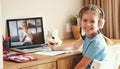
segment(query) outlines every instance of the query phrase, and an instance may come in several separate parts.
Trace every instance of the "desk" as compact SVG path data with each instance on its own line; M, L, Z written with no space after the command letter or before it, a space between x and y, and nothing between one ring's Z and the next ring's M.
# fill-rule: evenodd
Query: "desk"
M8 61L4 61L4 69L73 69L73 68L77 62L81 59L81 52L71 52L73 53L69 53L56 56L49 56L39 55L32 53L27 54L30 55L31 55L38 58L38 59L39 60L30 62L22 63L17 63ZM69 40L65 40L64 39L63 44L71 43L73 43L78 40L71 39ZM120 40L112 39L112 40L114 44L113 46L120 43Z
M73 68L81 57L80 54L81 56L81 52L71 52L73 53L69 53L56 56L51 56L39 55L32 53L27 54L30 55L31 55L38 58L37 61L27 62L23 63L19 63L8 61L4 61L4 69L73 69ZM77 40L65 40L64 42L63 40L63 44L69 43L73 42L73 43Z

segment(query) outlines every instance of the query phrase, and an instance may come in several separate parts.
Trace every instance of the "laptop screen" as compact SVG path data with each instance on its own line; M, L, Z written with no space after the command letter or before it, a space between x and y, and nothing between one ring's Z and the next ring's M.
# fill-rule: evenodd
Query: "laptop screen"
M45 43L44 38L43 24L42 17L36 17L32 18L28 18L16 19L8 19L7 21L7 25L8 35L10 38L9 44L10 48L19 47L28 46L32 46L41 45Z

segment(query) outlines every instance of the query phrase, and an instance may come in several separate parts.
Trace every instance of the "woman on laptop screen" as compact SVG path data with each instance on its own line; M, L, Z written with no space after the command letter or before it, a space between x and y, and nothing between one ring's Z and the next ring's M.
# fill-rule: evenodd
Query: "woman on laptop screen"
M28 30L27 22L25 21L23 21L22 26L23 30L23 34L22 41L23 42L25 43L22 45L27 45L32 44L33 36L30 30Z

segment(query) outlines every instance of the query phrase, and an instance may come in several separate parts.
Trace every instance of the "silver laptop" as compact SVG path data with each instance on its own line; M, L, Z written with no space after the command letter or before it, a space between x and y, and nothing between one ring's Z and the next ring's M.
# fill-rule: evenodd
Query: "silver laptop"
M7 21L7 25L8 35L10 38L9 42L9 46L10 50L12 50L25 53L40 51L45 51L50 50L49 46L48 48L46 43L45 45L44 36L43 24L42 17L35 17L33 18L26 18L12 19L8 19Z

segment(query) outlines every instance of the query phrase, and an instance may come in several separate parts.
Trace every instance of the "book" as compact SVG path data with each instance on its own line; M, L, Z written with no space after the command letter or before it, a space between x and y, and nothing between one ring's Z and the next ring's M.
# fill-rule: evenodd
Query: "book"
M19 63L32 61L37 60L37 58L29 55L18 53L8 53L3 55L4 61L10 61L19 62Z

